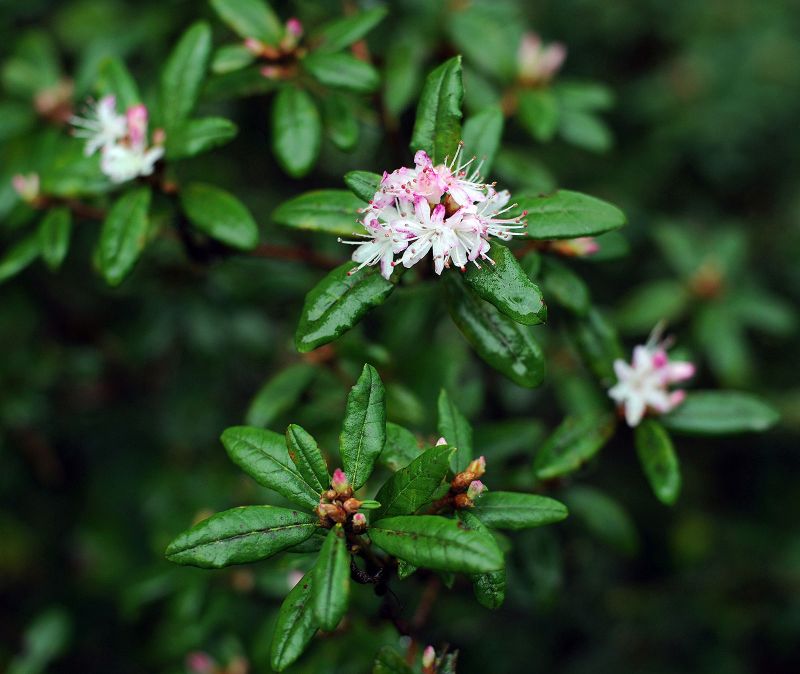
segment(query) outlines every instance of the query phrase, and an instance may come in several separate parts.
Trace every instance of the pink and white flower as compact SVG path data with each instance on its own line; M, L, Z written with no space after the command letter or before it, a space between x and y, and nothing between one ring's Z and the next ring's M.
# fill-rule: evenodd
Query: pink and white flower
M85 117L75 116L71 117L70 122L74 128L73 134L77 137L86 139L84 154L89 157L96 152L116 143L127 135L127 120L125 116L117 113L116 108L116 98L113 94L102 97L97 103L90 103Z
M555 42L545 46L538 35L534 33L526 33L523 37L518 50L517 60L519 77L523 83L535 86L548 83L560 69L567 55L566 47L561 43Z
M618 381L609 391L609 396L619 404L623 410L627 424L632 427L636 427L647 413L666 414L683 402L686 394L683 390L669 390L670 386L695 376L695 365L687 361L670 361L667 351L668 343L660 340L660 328L656 327L645 345L634 347L632 360L630 364L622 359L614 360L614 370Z
M342 241L358 247L352 257L359 265L351 274L366 266L379 264L383 276L388 279L399 261L406 267L412 267L430 252L434 260L434 271L439 274L452 265L463 270L469 261L479 266L481 258L491 262L489 237L494 236L507 241L515 234L522 234L525 227L523 217L503 217L517 205L508 205L509 192L496 192L493 184L483 183L478 167L473 167L475 157L461 163L461 143L452 160L436 166L425 151L418 151L414 158L414 167L401 167L390 173L385 171L376 193L363 211L361 222L368 233L359 235L367 241Z
M40 192L40 176L36 173L18 174L14 175L11 182L13 188L21 199L27 203L33 203L38 199Z

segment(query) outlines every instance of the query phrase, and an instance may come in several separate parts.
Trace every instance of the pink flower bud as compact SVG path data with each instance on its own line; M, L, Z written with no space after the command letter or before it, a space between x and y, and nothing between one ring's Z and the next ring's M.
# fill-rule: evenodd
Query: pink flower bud
M476 477L480 477L485 473L486 469L486 462L484 456L480 456L479 458L472 461L467 467L466 472L470 472Z
M432 645L428 645L423 652L422 660L422 664L424 668L431 668L434 664L436 655L435 650Z
M436 445L437 446L447 445L448 444L445 438L444 437L441 437L437 440Z
M474 500L481 496L486 489L485 485L479 480L475 480L470 483L466 493L469 499Z
M251 37L249 37L244 40L244 46L253 54L257 56L261 55L264 49L264 44L258 40Z
M280 79L282 71L281 67L268 65L261 68L260 71L261 75L268 79L274 80L275 79Z
M361 513L354 513L352 520L354 526L361 527L366 526L366 517Z
M214 671L215 665L213 658L205 652L199 651L190 652L186 657L186 667L191 674L210 674Z
M295 17L291 17L286 23L286 31L292 35L296 38L300 38L303 33L303 27L301 21Z
M346 491L350 487L349 482L345 474L341 469L337 468L334 472L332 479L331 486L338 495Z
M600 247L596 240L592 237L579 237L574 239L556 240L551 243L551 249L555 252L564 256L577 257L583 257L591 255L599 251Z
M305 575L300 571L295 569L295 570L290 571L287 577L287 584L289 589L294 588L302 579Z
M19 174L14 175L12 179L12 185L14 189L23 201L30 203L36 200L39 195L40 187L40 179L37 173L31 173L26 175Z
M142 104L138 104L129 108L126 113L128 129L128 135L132 145L138 147L144 145L146 138L148 119L148 112L146 106Z

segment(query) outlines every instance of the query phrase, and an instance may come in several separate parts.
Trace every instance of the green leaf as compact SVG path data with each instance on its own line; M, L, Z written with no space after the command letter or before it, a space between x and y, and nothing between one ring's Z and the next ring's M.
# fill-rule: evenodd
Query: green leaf
M567 517L568 511L564 504L552 498L533 494L497 491L488 491L477 499L474 507L471 511L488 527L515 530L541 526L561 521Z
M579 417L568 417L544 442L535 457L533 466L536 477L540 479L549 479L573 472L590 459L603 447L613 434L616 424L614 416L609 414L598 416L590 415Z
M174 539L167 548L166 557L172 562L204 568L219 568L230 565L259 561L300 543L310 537L319 526L316 516L273 506L246 506L223 511L197 524Z
M128 275L138 260L148 240L149 226L148 213L151 197L149 188L141 187L125 192L112 206L103 222L98 243L98 253L97 258L101 272L109 285L116 286Z
M554 301L570 311L581 316L586 314L590 307L590 299L589 290L585 282L566 265L559 261L546 256L542 261L542 266L540 274L540 281L546 297Z
M428 75L420 97L410 146L412 151L422 150L426 151L435 164L442 163L446 156L453 156L461 139L461 124L463 91L461 57L456 56L441 64Z
M111 57L102 62L99 69L99 79L97 85L99 96L114 95L116 98L116 106L118 111L123 111L141 102L141 98L135 81L124 63L117 58Z
M457 448L451 459L451 467L454 473L463 471L473 458L473 431L469 422L451 400L445 389L441 389L437 402L437 433L444 438L451 447Z
M381 487L374 498L381 503L381 508L376 511L374 520L399 515L410 515L429 502L439 486L443 483L448 471L451 458L456 450L451 446L441 445L429 449L413 460L410 464L394 473Z
M284 28L269 4L262 0L211 0L211 5L222 21L243 38L251 37L270 45L277 45L284 34Z
M674 504L679 495L681 487L681 476L678 458L674 450L672 442L667 432L659 422L652 419L644 419L635 429L635 440L638 456L643 469L657 498L662 502L668 505Z
M284 171L292 177L299 178L307 174L316 161L319 153L322 132L320 116L316 106L307 92L293 86L286 86L279 91L274 100L272 111L272 145L274 153Z
M453 320L467 340L483 360L519 385L530 388L540 385L544 377L544 358L540 347L533 337L528 326L521 325L502 314L493 306L481 299L457 280L453 273L448 273L446 281L446 297L448 309Z
M499 608L505 600L506 580L506 572L504 568L497 571L477 574L471 574L470 578L473 584L473 590L476 598L481 605L492 610ZM466 510L461 510L458 514L459 518L469 529L489 533L488 528L480 519L471 512Z
M211 51L211 30L206 22L196 22L185 32L169 56L162 71L160 93L161 119L168 137L193 111L204 80Z
M329 488L331 479L326 462L315 439L299 425L290 424L286 432L286 443L290 458L306 482L321 493Z
M307 481L291 461L284 436L268 430L243 426L227 428L221 436L222 443L232 461L261 485L277 492L296 505L313 510L319 503L320 491Z
M324 278L307 294L298 327L295 336L295 343L299 352L304 353L336 339L355 325L370 309L383 303L396 286L383 278L376 267L369 267L351 274L355 263L347 262L331 272Z
M39 227L39 233L42 258L51 270L55 270L60 267L68 251L72 226L72 216L68 207L59 207L48 210Z
M257 246L259 234L258 227L249 210L233 195L213 185L197 183L191 183L181 191L181 206L190 221L197 229L231 247L242 250L251 250Z
M418 569L417 567L405 561L406 560L399 559L397 569L398 579L402 581L414 574Z
M301 62L305 70L320 83L330 88L359 93L369 93L377 89L380 83L380 77L378 71L370 64L347 53L323 53L318 52L307 55Z
M522 91L518 97L518 119L521 124L535 140L546 142L551 140L558 128L559 118L559 111L557 99L552 92L546 89L528 89Z
M207 117L203 118L187 120L174 129L166 139L166 159L173 160L194 156L226 143L236 136L238 128L232 121L219 117Z
M485 263L478 267L470 264L464 274L465 283L483 299L491 303L504 314L521 324L530 325L543 323L547 316L547 309L543 301L541 292L521 267L513 253L506 247L493 241L489 253L495 264Z
M390 115L395 118L403 112L410 104L418 92L425 61L428 55L429 47L424 38L418 31L408 30L404 32L404 39L392 41L387 48L384 70L384 86L383 91L385 107Z
M612 107L614 103L614 92L606 86L595 82L569 81L559 81L554 85L554 89L561 105L568 109L578 111L587 111L606 110Z
M1 283L11 278L23 270L33 262L39 255L41 251L41 242L38 232L32 234L21 240L9 248L0 260L0 283Z
M295 662L307 647L318 628L311 607L313 584L313 570L306 574L293 588L282 603L275 626L270 651L270 662L273 670L280 672Z
M319 32L313 37L320 41L316 51L324 53L331 53L341 50L362 38L383 20L389 10L385 7L376 7L367 11L335 20L325 24Z
M378 190L381 182L381 177L379 174L366 171L350 171L344 175L344 181L349 189L361 200L365 202L371 201Z
M585 363L605 388L616 381L613 365L614 360L625 356L615 328L597 309L591 308L585 317L575 318L570 327L570 333Z
M301 362L289 366L270 379L261 387L252 400L245 415L245 423L250 426L265 427L269 426L282 414L290 409L296 402L312 381L317 370L314 366Z
M390 646L383 646L378 653L372 669L372 674L413 674L414 670L406 663L403 657Z
M621 553L631 556L637 552L639 545L638 535L633 520L623 507L614 499L599 490L583 486L573 486L569 490L565 499L570 511L571 518L581 520L590 533L604 543Z
M499 106L491 106L478 113L469 117L463 127L464 151L469 155L475 155L477 159L476 164L481 164L481 174L485 176L489 175L496 154L500 146L504 124L504 118L503 113Z
M388 553L417 566L435 570L472 573L499 571L504 565L503 555L491 534L467 529L458 520L432 515L411 515L387 518L370 525L369 536L373 542Z
M262 74L259 66L253 65L238 70L209 77L206 82L202 91L202 101L217 102L265 94L274 90L279 86L278 81L265 78Z
M363 228L357 221L359 208L363 207L363 203L347 190L317 190L302 194L281 204L272 214L272 218L279 224L297 229L317 231L335 235L348 236Z
M617 324L621 330L633 333L647 332L662 319L669 323L673 323L685 314L692 298L684 284L674 279L664 279L651 282L636 288L624 298L615 316Z
M387 437L385 446L379 457L380 462L391 470L396 471L406 466L418 456L421 450L414 434L405 428L392 422L387 422Z
M602 200L576 192L565 190L559 190L549 195L530 197L524 196L517 199L520 209L527 210L527 237L539 240L572 238L597 235L623 226L626 222L625 215L616 207Z
M685 401L670 413L660 418L664 426L671 431L692 435L724 435L751 432L760 432L768 429L778 422L779 414L770 406L757 397L747 393L734 391L692 391L687 393Z
M383 449L386 439L386 414L384 386L377 371L370 364L365 364L358 380L349 393L340 438L340 453L343 463L344 471L354 489L358 489L367 481L373 470L375 461Z
M323 630L333 631L343 617L347 610L349 599L350 558L342 525L336 525L328 533L313 570L312 603L314 618Z
M610 149L613 144L613 138L610 131L604 122L594 114L567 110L562 110L559 118L560 124L559 130L562 137L571 144L593 152L602 153Z
M352 152L358 144L359 134L359 127L351 101L338 93L332 92L322 100L322 110L323 124L327 135L336 147L345 152Z
M224 74L242 69L253 63L257 56L246 46L242 44L232 44L219 47L214 54L211 64L211 71L217 74Z

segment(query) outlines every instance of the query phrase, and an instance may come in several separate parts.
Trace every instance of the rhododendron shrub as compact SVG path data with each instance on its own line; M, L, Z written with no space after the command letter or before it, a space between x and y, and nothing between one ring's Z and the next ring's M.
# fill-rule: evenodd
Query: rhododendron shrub
M31 605L26 643L7 658L11 672L71 671L67 644L79 643L74 669L87 672L96 646L101 670L233 674L266 671L445 674L549 669L546 639L571 643L571 619L546 617L582 604L580 572L598 542L624 557L666 536L662 522L694 504L704 468L697 447L728 447L714 439L768 431L779 416L748 379L741 323L759 324L775 338L793 331L794 314L760 278L748 277L744 241L735 235L693 239L692 229L651 222L632 191L639 158L612 155L612 87L574 76L587 71L586 43L533 29L522 2L304 3L228 0L172 8L145 1L141 14L84 0L64 3L51 29L25 33L6 56L0 116L2 250L0 279L9 292L0 332L17 345L1 367L12 395L0 397L1 442L18 441L38 488L28 489L15 462L0 483L26 507L69 520L55 561L69 569L64 591L49 566L47 601L28 588L44 558L1 510L0 529L11 541L0 565L24 580L18 596ZM117 595L100 620L83 616L82 605L101 601L81 584L86 576ZM698 514L671 537L703 541L685 553L703 555L711 530ZM639 284L657 255L668 258L680 278ZM118 656L118 642L130 639L141 653L141 667ZM105 16L120 13L113 37L100 40ZM62 509L57 491L73 488L75 501ZM603 672L602 658L585 666Z

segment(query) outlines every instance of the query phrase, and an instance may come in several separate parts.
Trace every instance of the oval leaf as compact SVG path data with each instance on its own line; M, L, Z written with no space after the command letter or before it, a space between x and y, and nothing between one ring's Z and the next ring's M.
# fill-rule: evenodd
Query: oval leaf
M365 171L350 171L344 175L344 180L349 189L360 199L365 202L370 202L373 198L380 187L381 177L379 174Z
M470 575L475 596L480 604L492 610L499 608L504 603L506 584L506 572L504 568L497 571ZM461 510L458 518L470 529L487 532L488 528L482 521L468 510Z
M318 505L321 491L308 483L291 461L283 436L268 430L250 427L239 426L226 429L221 436L222 442L231 460L261 485L273 490L299 506L312 510Z
M34 233L16 243L16 244L10 247L0 259L0 283L11 278L23 270L33 262L39 255L41 251L41 243L39 233Z
M681 477L679 463L670 438L663 426L658 422L652 419L645 419L635 429L635 441L640 462L655 494L660 501L668 505L674 504L679 495L681 487Z
M278 92L273 103L272 114L272 145L275 156L286 173L295 178L305 176L316 161L319 153L321 138L321 122L319 113L314 102L306 92L293 86L286 86Z
M167 60L162 71L160 92L161 120L167 133L167 138L190 114L194 108L206 73L211 51L211 30L206 22L198 22L189 28L183 35Z
M517 199L519 207L527 211L527 236L534 239L558 239L597 235L623 226L626 222L625 215L616 207L600 199L576 192L565 190L559 190L550 195L533 197L522 197Z
M258 243L258 227L249 210L235 197L229 193L212 185L196 183L192 183L181 192L181 205L187 217L197 229L231 247L242 250L252 250Z
M342 525L336 525L328 533L313 570L312 606L315 619L322 629L330 631L336 628L347 610L349 598L350 560Z
M276 623L271 644L270 655L270 660L273 670L280 672L296 661L303 652L318 629L311 607L311 601L313 585L313 571L307 573L294 587L287 596L281 606Z
M272 9L264 0L211 0L211 5L222 21L243 38L251 37L270 45L277 45L284 34L284 28Z
M503 555L490 533L469 530L458 520L432 515L388 517L369 526L369 535L372 541L388 553L417 566L435 570L474 573L497 571L504 566Z
M322 84L328 87L358 93L368 93L374 91L380 85L380 78L378 72L373 66L346 53L327 54L317 52L309 55L301 61L304 68L312 77Z
M172 562L204 568L220 568L230 565L259 561L300 543L310 537L318 527L318 519L314 516L274 506L246 506L223 511L199 523L175 538L167 547L166 556Z
M99 70L98 92L101 96L112 95L116 96L116 105L118 110L125 110L141 102L141 98L135 81L123 62L116 58L108 58L101 63Z
M151 196L149 188L141 187L125 193L113 204L103 223L100 234L97 258L101 272L109 285L115 286L122 282L137 262L147 242L149 230L148 212Z
M351 328L372 308L382 304L396 286L383 278L375 267L369 267L352 274L354 263L348 262L333 270L312 289L306 297L298 327L295 336L295 343L298 350L303 353L334 340Z
M385 7L376 7L369 10L329 22L314 36L320 43L316 51L330 53L341 50L362 38L379 23L383 20L389 10Z
M541 526L561 521L567 517L568 511L565 505L554 499L539 495L497 491L489 491L478 498L475 502L475 506L471 511L488 527L514 530Z
M396 471L406 466L418 456L420 455L421 449L414 434L406 428L391 422L387 422L387 437L385 446L379 457L380 462L391 470Z
M536 455L533 466L536 477L540 479L551 479L575 471L598 452L611 437L617 423L613 415L594 416L589 415L580 417L568 417L545 441Z
M42 257L49 268L54 271L59 268L67 254L72 226L71 211L66 207L57 207L49 210L42 220L39 230Z
M374 367L366 363L358 380L349 393L340 438L340 453L345 473L354 489L358 489L367 481L373 470L375 461L383 449L386 439L386 417L385 394L383 383Z
M273 213L272 217L279 224L298 229L316 231L344 236L350 235L363 228L357 221L359 216L358 209L363 208L363 203L350 192L343 190L318 190L305 193L281 204Z
M451 459L451 468L455 474L466 469L473 456L473 431L469 422L451 400L445 389L442 389L437 400L437 431L440 437L444 437L449 445L457 449Z
M219 117L207 117L203 118L188 120L179 125L166 139L166 158L174 160L194 156L228 142L237 135L238 128L231 120Z
M270 379L261 387L252 400L245 415L245 423L250 426L267 427L277 418L293 406L312 381L316 371L315 367L307 363L296 363L286 368Z
M503 113L499 106L491 106L467 119L463 127L464 151L471 156L476 156L482 175L488 175L501 141L504 124L504 118Z
M321 492L329 488L331 480L325 460L314 438L299 425L291 424L286 430L286 442L290 458L306 481Z
M670 414L661 417L661 421L666 428L679 433L703 435L723 435L750 432L759 432L769 429L779 420L779 414L770 406L755 396L746 393L733 391L694 391L688 393L684 402Z
M412 151L422 150L426 151L435 164L443 162L446 156L453 156L461 139L461 126L463 91L461 56L456 56L437 67L428 75L420 97L410 146Z

